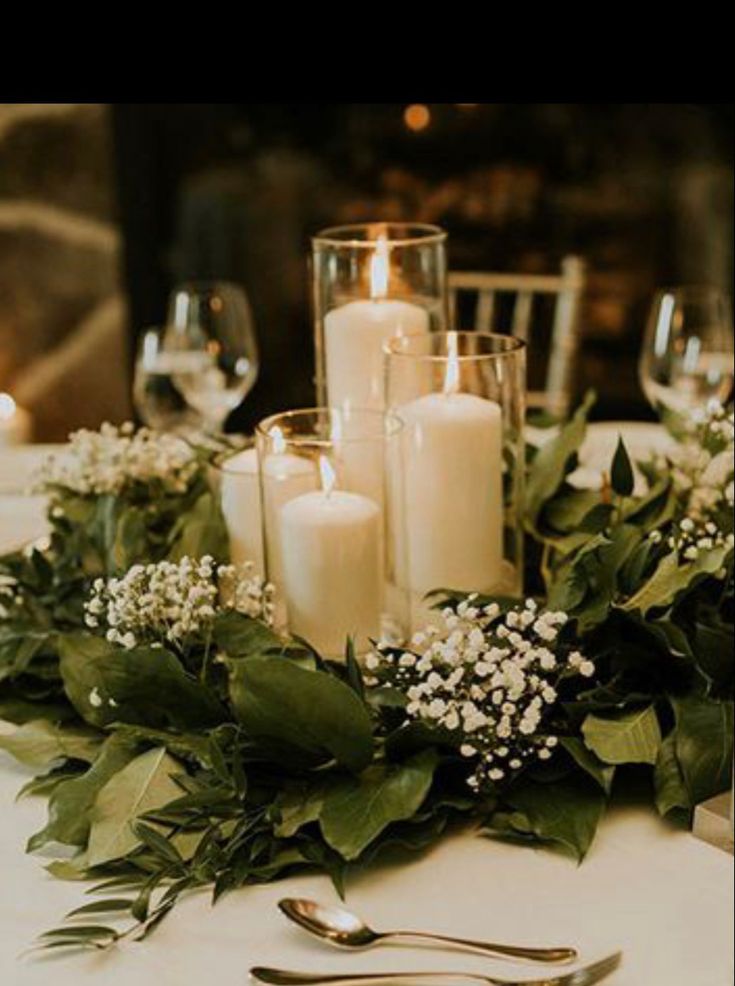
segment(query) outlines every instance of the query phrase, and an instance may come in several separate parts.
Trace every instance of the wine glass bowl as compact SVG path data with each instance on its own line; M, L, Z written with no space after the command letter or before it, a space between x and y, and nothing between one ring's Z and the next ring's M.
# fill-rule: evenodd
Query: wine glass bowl
M640 379L646 397L667 428L676 434L685 429L693 414L713 399L725 405L731 399L733 391L733 326L730 302L726 295L713 287L672 287L658 292L652 304L646 329L639 364Z
M174 376L174 382L188 404L202 415L207 429L220 431L228 414L237 407L256 382L259 366L257 344L250 305L243 289L227 282L189 282L175 287L170 296L165 345L167 352L179 354L180 361Z
M152 327L145 330L140 337L134 371L133 392L133 402L138 415L145 425L160 431L184 431L201 427L201 417L188 404L176 385L174 378L180 371L189 354L167 351L164 347L166 327Z

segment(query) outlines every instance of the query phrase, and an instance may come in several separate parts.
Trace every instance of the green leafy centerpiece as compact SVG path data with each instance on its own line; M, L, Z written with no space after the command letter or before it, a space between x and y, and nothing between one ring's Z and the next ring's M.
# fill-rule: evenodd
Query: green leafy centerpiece
M217 501L208 486L206 455L178 438L126 425L119 427L106 424L97 432L82 430L72 434L67 449L47 460L36 480L36 491L48 495L49 544L0 558L0 594L5 587L5 603L0 595L0 717L26 699L53 703L66 701L58 671L58 635L84 626L84 605L93 580L124 573L135 563L211 554L225 558L228 540Z
M310 866L326 871L342 893L350 866L367 864L390 845L421 851L458 823L473 825L496 837L553 847L584 858L614 787L642 777L659 813L688 815L696 803L729 786L732 754L733 612L733 417L712 406L693 434L669 456L640 464L645 488L635 491L634 468L621 441L600 490L578 489L572 481L590 402L530 458L526 524L533 562L527 574L534 596L516 601L443 591L436 596L437 619L401 647L380 642L360 665L348 640L344 663L325 661L306 641L281 637L272 626L274 590L245 567L227 564L225 530L206 481L204 460L149 433L108 430L74 439L67 464L48 473L52 543L1 559L0 698L6 721L0 746L41 772L24 790L49 797L48 824L29 839L29 848L74 847L47 867L57 877L94 879L94 899L41 939L45 947L107 946L127 935L145 937L192 887L213 886L213 896Z

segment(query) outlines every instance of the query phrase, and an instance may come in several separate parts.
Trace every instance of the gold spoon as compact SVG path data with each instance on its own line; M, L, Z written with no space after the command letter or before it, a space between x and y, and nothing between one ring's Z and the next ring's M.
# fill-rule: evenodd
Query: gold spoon
M482 942L436 934L412 931L399 931L379 932L372 929L358 917L345 909L337 906L323 906L316 902L304 899L287 898L280 900L278 906L285 916L312 934L339 947L351 949L364 949L388 941L408 941L446 945L476 953L534 962L557 963L571 962L577 958L577 951L571 947L535 948Z

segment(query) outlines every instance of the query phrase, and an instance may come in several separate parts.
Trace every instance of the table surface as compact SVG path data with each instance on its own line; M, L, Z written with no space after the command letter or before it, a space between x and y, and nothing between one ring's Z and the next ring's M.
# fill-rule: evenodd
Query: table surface
M347 887L347 904L378 928L411 927L472 937L527 944L576 944L587 961L622 947L624 965L605 981L612 986L733 986L733 858L660 819L646 806L616 805L605 820L583 865L548 851L510 846L469 831L449 837L427 854L377 866L353 876ZM303 875L271 885L246 888L226 896L212 910L208 893L198 893L185 900L146 943L125 943L108 953L73 956L21 954L37 934L57 925L63 913L80 904L86 885L55 880L43 870L44 859L23 854L26 838L44 824L45 802L40 798L14 799L29 772L0 753L0 981L4 986L73 985L98 981L113 986L187 986L215 978L218 986L246 984L248 967L257 963L313 971L461 970L516 977L517 966L454 953L391 947L353 955L333 951L287 924L275 906L282 896L307 896L327 902L337 901L329 880L317 875ZM16 534L9 527L19 498L0 495L0 551ZM516 978L534 978L529 967ZM618 430L607 429L614 442Z

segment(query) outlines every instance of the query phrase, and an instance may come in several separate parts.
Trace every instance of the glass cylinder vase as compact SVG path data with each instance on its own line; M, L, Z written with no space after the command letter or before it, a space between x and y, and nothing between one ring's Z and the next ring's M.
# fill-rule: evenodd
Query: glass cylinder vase
M314 408L287 412L267 418L259 424L256 433L260 470L266 573L276 590L276 617L279 628L308 641L324 658L343 659L348 635L352 639L358 656L370 651L371 641L404 639L409 604L405 592L396 589L395 571L406 563L395 557L393 528L403 521L387 508L386 463L392 459L401 428L400 421L379 411Z
M391 337L440 331L446 328L447 313L445 232L436 226L424 224L390 223L366 223L325 229L312 239L312 263L315 334L317 399L320 404L346 410L362 408L380 410L384 409L382 346Z
M397 456L389 464L391 497L404 501L399 513L406 523L395 529L402 541L395 554L406 562L397 575L397 583L410 597L412 631L433 620L426 594L439 589L495 595L518 595L522 591L523 553L522 511L524 475L525 343L512 337L474 332L450 332L393 339L386 344L386 394L388 407L403 423Z

